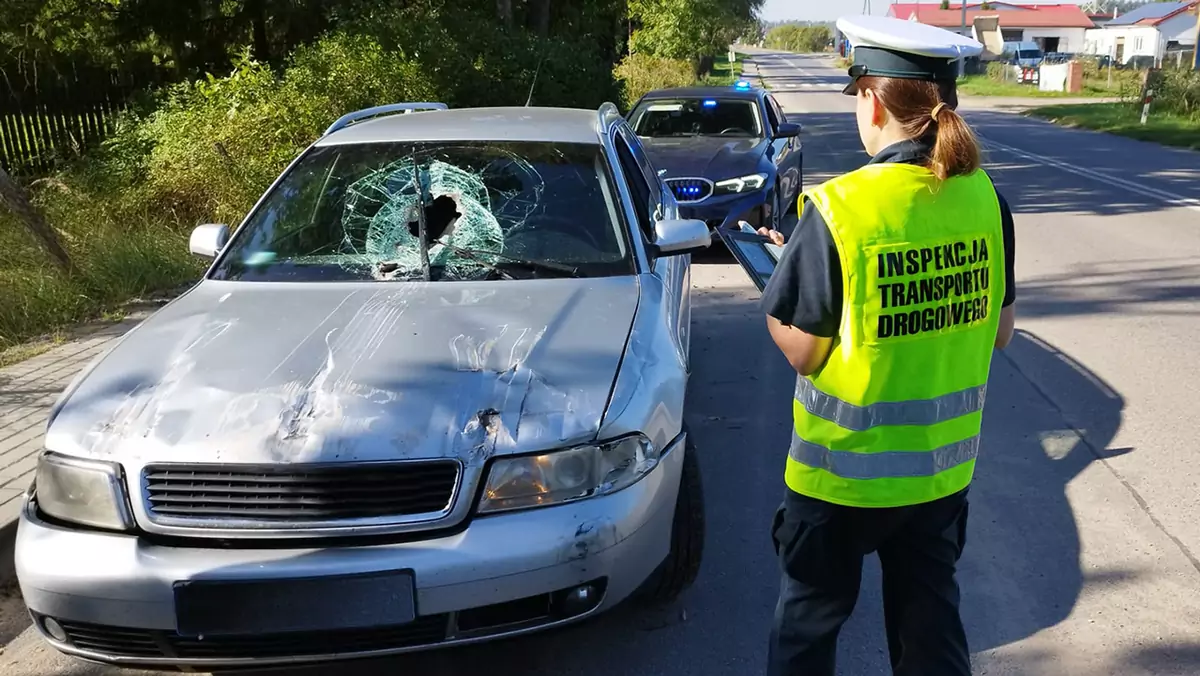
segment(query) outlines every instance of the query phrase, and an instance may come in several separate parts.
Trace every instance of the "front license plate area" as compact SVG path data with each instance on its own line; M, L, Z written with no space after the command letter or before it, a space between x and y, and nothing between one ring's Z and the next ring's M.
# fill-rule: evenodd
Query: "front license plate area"
M409 623L416 618L413 573L406 570L333 577L303 578L246 581L216 580L179 581L174 584L174 591L178 629L181 635L250 635L394 626Z

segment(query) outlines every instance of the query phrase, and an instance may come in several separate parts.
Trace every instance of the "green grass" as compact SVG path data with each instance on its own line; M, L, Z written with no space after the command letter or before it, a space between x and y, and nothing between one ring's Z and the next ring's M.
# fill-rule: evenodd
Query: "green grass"
M1140 124L1141 106L1127 103L1098 103L1094 104L1056 105L1034 108L1027 113L1063 125L1107 132L1140 140L1196 150L1200 150L1200 116L1189 117L1165 112L1155 112L1152 107L1146 126Z
M735 52L735 61L731 64L727 59L727 54L721 54L714 57L714 66L712 71L696 83L708 86L731 86L742 76L743 68L743 62L747 55L739 52Z
M1070 98L1093 97L1099 98L1120 96L1116 88L1109 90L1106 84L1085 80L1082 92L1076 93L1040 91L1036 85L999 81L984 75L973 75L959 80L957 86L958 93L973 96L1021 97L1038 98Z
M77 268L69 277L53 267L28 233L6 212L0 209L0 250L5 252L0 265L0 364L11 363L37 354L40 348L14 349L34 339L117 310L132 298L176 287L199 276L203 263L188 253L186 227L167 223L151 214L111 210L105 199L66 187L57 188L41 187L37 192L48 221L54 224Z

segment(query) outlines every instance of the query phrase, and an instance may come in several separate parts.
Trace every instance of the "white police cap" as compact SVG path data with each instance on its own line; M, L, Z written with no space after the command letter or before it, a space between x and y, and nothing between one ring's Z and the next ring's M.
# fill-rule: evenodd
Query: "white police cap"
M847 94L856 94L858 77L872 76L953 82L957 76L956 61L962 58L980 55L983 45L972 38L926 24L888 17L866 16L841 17L837 22L837 28L848 39L853 50L853 64L849 70L852 81L843 92Z

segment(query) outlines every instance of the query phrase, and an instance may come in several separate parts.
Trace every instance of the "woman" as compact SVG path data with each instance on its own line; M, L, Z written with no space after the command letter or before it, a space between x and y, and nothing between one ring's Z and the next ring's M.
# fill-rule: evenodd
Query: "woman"
M837 633L855 606L865 554L880 555L888 646L893 673L926 676L970 674L969 652L960 615L955 569L965 542L968 487L973 475L987 378L993 347L1004 348L1012 337L1014 317L1012 216L981 166L978 141L956 110L956 58L980 53L979 43L930 26L876 16L839 20L838 27L856 47L846 94L855 96L859 135L871 162L803 193L801 218L761 299L771 337L798 374L793 410L794 430L785 471L786 494L771 531L784 574L770 643L770 676L833 675ZM780 233L760 231L782 244Z

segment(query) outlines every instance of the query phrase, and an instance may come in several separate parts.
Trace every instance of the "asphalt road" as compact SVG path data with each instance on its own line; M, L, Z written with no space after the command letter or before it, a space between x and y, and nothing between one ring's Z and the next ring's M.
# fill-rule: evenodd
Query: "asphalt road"
M1105 674L1169 676L1200 673L1200 506L1196 448L1200 312L1200 155L1087 132L1067 130L992 109L985 101L963 101L967 116L989 148L989 170L1017 213L1018 337L993 363L982 455L972 493L971 522L961 576L964 610L978 674ZM299 674L533 675L744 676L760 673L778 583L766 529L781 494L793 375L768 340L750 283L720 255L697 260L690 417L705 475L710 529L706 559L697 585L674 607L650 611L627 609L554 634L416 657L286 673ZM836 93L846 81L828 58L758 54L762 74L792 118L803 123L808 184L856 167L868 159L858 145L851 100ZM886 674L877 564L870 561L856 613L841 635L841 674ZM13 676L95 676L125 673L70 661L49 652L27 631L0 656L0 673Z

